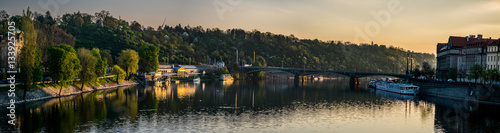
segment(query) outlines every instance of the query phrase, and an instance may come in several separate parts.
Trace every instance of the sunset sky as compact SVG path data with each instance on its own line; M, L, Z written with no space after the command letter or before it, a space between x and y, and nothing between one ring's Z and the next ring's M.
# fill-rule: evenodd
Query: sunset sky
M0 2L0 10L6 10L10 15L17 14L22 14L22 10L30 7L33 11L42 12L50 11L53 16L80 11L91 14L103 10L108 10L116 18L120 17L130 22L135 20L144 25L156 28L161 25L165 17L167 18L165 23L171 26L178 25L202 26L206 28L213 28L217 27L222 29L239 28L250 30L256 29L261 31L287 35L293 34L298 38L318 39L326 41L331 40L337 40L356 43L369 43L373 41L378 44L392 45L419 52L435 53L437 42L447 42L448 36L461 36L482 34L486 37L500 38L500 1L490 0L174 0L151 0L147 1L125 0L17 0ZM384 12L390 14L390 20L385 23L380 23L373 13L379 14ZM357 39L358 34L355 28L367 35L369 40ZM394 6L401 12L389 12ZM388 20L384 15L383 20ZM367 32L365 26L369 27ZM45 8L47 4L49 8Z

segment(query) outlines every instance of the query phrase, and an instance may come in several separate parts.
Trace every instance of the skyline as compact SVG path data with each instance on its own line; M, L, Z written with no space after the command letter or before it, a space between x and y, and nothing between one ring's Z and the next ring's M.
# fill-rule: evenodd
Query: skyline
M134 1L123 1L113 0L99 1L95 0L83 1L68 0L64 1L50 0L38 0L32 1L23 0L19 1L7 1L0 5L0 10L6 10L9 15L19 15L30 6L31 10L42 13L50 11L53 17L61 16L65 13L84 12L92 15L96 12L103 10L109 11L113 17L124 19L128 22L137 21L146 27L150 26L154 28L162 24L166 17L166 25L174 26L180 24L184 26L201 26L205 28L219 28L223 30L235 28L239 28L249 31L256 30L286 35L293 35L302 39L317 39L325 41L339 41L357 43L371 43L371 41L380 45L390 45L418 52L423 52L436 54L436 43L446 43L449 36L464 36L482 34L486 38L496 39L500 37L500 18L494 16L500 15L500 1L482 0L478 1L466 0L458 1L450 0L434 1L426 0L422 1L404 0L354 0L350 1L334 0L315 0L307 1L291 0L286 2L257 0L220 0L198 1L193 0L177 1L163 1L157 0L144 2ZM364 38L359 36L360 32L367 34ZM50 3L47 9L44 2Z

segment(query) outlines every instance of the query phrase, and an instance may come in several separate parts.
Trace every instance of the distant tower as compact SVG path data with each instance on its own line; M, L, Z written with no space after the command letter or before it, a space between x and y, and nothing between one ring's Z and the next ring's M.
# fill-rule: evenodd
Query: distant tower
M238 50L236 50L236 63L238 63Z
M253 64L256 60L255 59L255 51L253 51L253 62L252 62Z

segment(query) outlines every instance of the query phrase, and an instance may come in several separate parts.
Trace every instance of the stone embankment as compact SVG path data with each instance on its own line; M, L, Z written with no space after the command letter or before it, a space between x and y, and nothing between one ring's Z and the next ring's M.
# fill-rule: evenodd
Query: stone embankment
M35 89L26 93L26 98L24 101L23 97L23 90L16 90L15 96L14 98L16 105L17 103L30 102L37 101L47 99L63 97L74 95L91 92L102 90L111 89L126 86L137 85L138 83L139 82L130 81L126 81L124 82L119 84L113 83L109 83L103 84L99 86L86 86L85 85L83 89L78 88L81 86L70 86L64 87L59 96L59 92L60 88L59 87L55 88L51 86L48 87L38 88ZM3 90L6 92L0 92L0 106L8 106L12 97L8 96L7 90Z
M496 104L500 105L500 90L496 87L489 87L481 85L449 85L445 86L441 85L428 85L420 84L421 88L420 89L419 95L431 96L445 98L458 100L462 100L476 102L490 104Z

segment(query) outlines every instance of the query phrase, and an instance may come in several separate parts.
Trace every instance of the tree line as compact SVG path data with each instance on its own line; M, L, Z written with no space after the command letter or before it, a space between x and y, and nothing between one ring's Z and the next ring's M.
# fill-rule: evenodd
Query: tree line
M19 59L18 64L20 71L19 75L25 97L27 91L39 82L43 81L45 77L50 77L54 84L60 84L59 96L64 86L76 83L74 79L79 79L78 83L82 83L80 89L83 89L84 85L96 85L99 81L101 77L106 75L108 67L112 65L111 75L116 75L116 80L118 83L127 80L141 68L141 72L150 72L158 70L158 56L159 48L153 45L145 44L136 50L132 49L121 49L114 62L111 54L106 50L102 50L96 47L89 48L83 47L75 48L76 39L58 26L55 21L51 16L49 12L44 16L31 12L29 8L20 16L16 15L9 18L5 11L0 11L1 22L6 24L9 20L16 22L16 28L22 31L23 38L23 44L18 56ZM1 31L7 31L2 24Z

